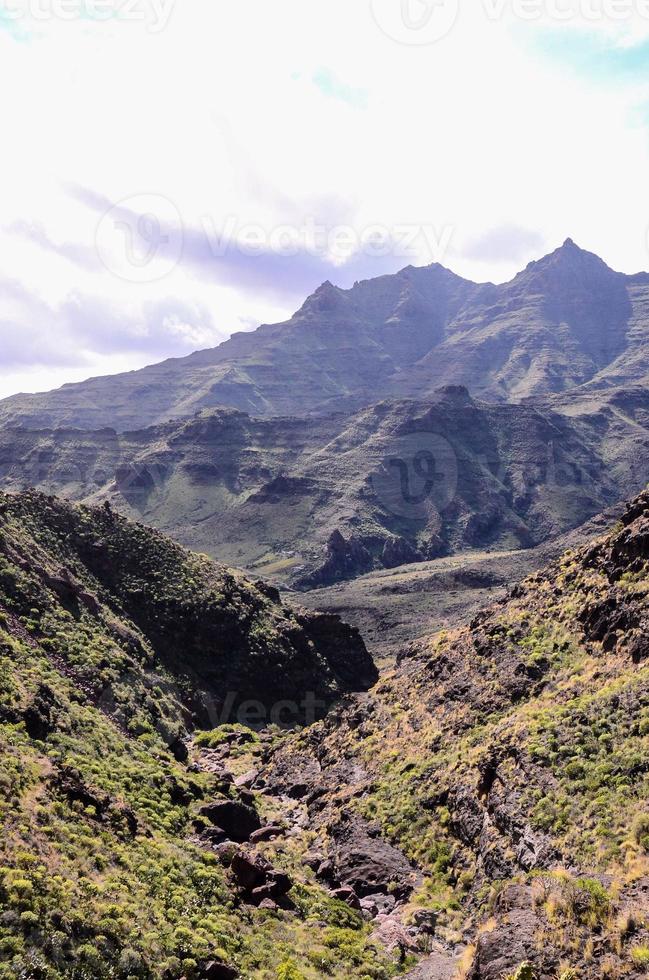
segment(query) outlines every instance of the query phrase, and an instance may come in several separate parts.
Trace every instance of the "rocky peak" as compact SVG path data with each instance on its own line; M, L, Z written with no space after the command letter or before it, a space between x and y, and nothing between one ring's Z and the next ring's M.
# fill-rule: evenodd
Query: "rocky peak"
M529 278L530 272L536 276L550 274L561 275L567 273L583 277L595 275L622 278L621 274L614 272L603 260L593 253L579 247L572 238L567 238L562 246L538 260L529 263L524 272L520 273L517 279Z
M323 314L330 314L344 307L347 297L346 291L333 285L330 280L325 280L315 291L312 295L308 297L296 316L301 318L309 315L314 316L319 316Z

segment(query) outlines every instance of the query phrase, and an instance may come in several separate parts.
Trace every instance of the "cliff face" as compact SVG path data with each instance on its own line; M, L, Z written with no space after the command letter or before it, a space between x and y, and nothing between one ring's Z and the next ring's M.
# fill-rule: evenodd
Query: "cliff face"
M403 651L398 664L369 695L352 698L324 722L283 744L263 776L269 792L303 799L319 875L335 887L350 887L379 927L405 925L405 940L435 953L436 970L444 953L450 977L461 961L470 980L528 977L548 980L575 975L590 980L607 976L640 976L649 950L649 695L649 491L635 500L614 532L597 543L572 552L515 588L504 600L476 616L468 627L440 633ZM423 911L436 918L438 948L422 942Z
M492 406L471 397L463 387L449 387L420 402L386 402L354 414L315 419L254 419L238 411L206 411L194 419L119 435L114 432L0 430L0 489L16 491L28 486L95 503L108 500L114 509L166 532L185 545L278 583L308 588L352 579L367 572L479 550L504 551L533 546L566 532L609 505L637 493L649 478L649 395L642 389L609 392L605 397L565 397L557 413L549 404Z

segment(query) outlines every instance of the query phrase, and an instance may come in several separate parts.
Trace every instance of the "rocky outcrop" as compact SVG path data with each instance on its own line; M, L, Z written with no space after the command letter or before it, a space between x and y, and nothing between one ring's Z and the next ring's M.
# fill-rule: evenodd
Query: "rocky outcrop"
M354 578L371 570L373 566L373 557L361 541L356 537L345 538L337 528L329 538L326 548L326 557L323 563L311 573L297 581L296 585L301 588L315 588L328 585L338 581Z
M328 829L332 844L329 859L320 865L317 872L320 876L333 882L337 885L352 889L353 893L360 898L369 896L391 894L397 899L403 899L412 891L417 882L417 873L399 850L382 838L379 827L372 827L361 820L343 815L340 821Z
M239 843L243 843L250 840L252 834L261 829L261 821L255 809L241 802L230 800L224 800L207 804L201 807L199 813L201 817L207 820L215 827L223 832L224 838Z
M263 904L266 909L277 907L280 903L287 906L287 896L293 885L290 875L273 868L272 864L259 855L242 852L237 852L232 859L230 865L230 873L244 900L250 904L259 906Z

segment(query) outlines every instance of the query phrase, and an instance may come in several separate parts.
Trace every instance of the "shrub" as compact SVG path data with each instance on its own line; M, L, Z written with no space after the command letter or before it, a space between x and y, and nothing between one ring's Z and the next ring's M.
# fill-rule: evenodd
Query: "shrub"
M276 980L307 980L298 969L293 961L289 959L285 959L279 966L277 971Z
M637 816L632 827L632 835L634 840L644 851L649 853L649 813L642 813Z
M635 965L649 968L649 947L645 945L635 947L631 951L631 957Z

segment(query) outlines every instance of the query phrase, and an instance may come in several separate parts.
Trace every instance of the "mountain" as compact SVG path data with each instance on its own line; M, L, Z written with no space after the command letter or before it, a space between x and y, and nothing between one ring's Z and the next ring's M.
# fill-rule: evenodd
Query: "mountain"
M424 950L429 955L411 977L480 980L557 980L645 976L649 954L649 490L631 503L613 532L548 564L462 628L437 632L404 649L396 664L368 694L352 695L321 722L277 745L254 785L265 797L300 800L299 827L318 878L362 908L380 936L390 935L405 953Z
M649 274L629 276L612 271L602 260L568 240L560 249L530 265L511 282L500 285L470 283L438 265L421 268L408 267L396 274L362 282L347 291L325 282L287 323L262 326L253 332L236 334L219 347L125 374L69 385L47 394L13 396L0 402L0 424L33 428L65 426L98 429L108 426L123 432L192 416L204 408L228 407L261 417L358 410L383 398L423 398L445 385L466 385L473 395L499 403L567 391L584 383L602 388L648 382L646 352L649 341Z
M277 724L311 720L345 691L366 689L377 676L358 634L333 618L282 607L274 594L181 549L157 533L125 521L106 509L79 508L36 493L0 498L0 976L54 980L132 978L146 980L233 980L237 977L311 977L312 956L321 956L333 975L386 980L396 974L389 951L374 945L360 916L276 855L272 866L246 841L268 834L269 817L252 794L217 766L218 746L261 753L280 735ZM268 730L262 736L236 722L251 716ZM220 859L218 846L228 839L229 864ZM297 701L311 705L305 718Z
M58 980L128 980L315 980L316 976L424 980L593 980L643 976L649 956L649 677L649 490L631 503L613 531L545 566L463 627L434 633L406 648L380 681L358 635L334 618L289 610L272 593L103 508L78 507L35 492L0 496L0 786L0 974ZM316 691L331 705L324 718L312 712L294 730L277 726L288 706ZM257 699L246 704L227 699L227 690Z
M421 401L384 402L355 413L304 419L256 419L235 410L206 410L193 419L121 434L110 431L0 429L0 488L11 492L35 485L47 492L94 503L108 501L115 510L169 533L182 544L277 582L304 589L329 585L372 571L448 556L533 547L563 534L621 498L640 491L649 478L649 391L609 389L604 395L566 395L557 412L551 403L496 405L475 400L462 387L448 387Z

